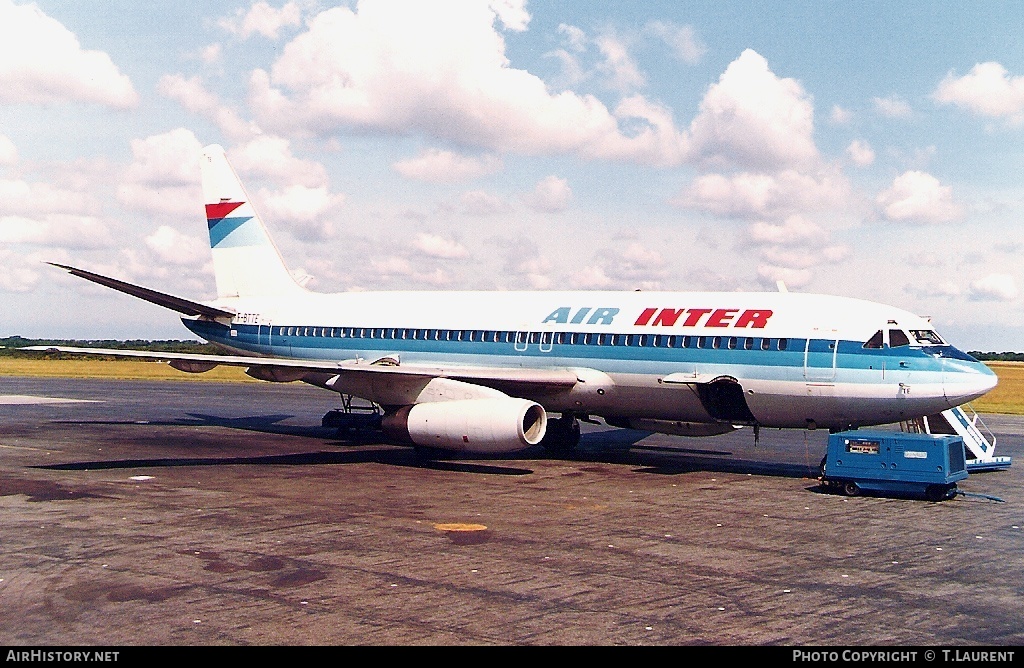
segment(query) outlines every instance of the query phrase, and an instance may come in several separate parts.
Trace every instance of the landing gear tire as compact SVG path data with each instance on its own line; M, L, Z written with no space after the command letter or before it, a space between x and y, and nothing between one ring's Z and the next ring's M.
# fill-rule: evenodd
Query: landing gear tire
M846 496L853 497L860 495L861 491L860 487L854 482L846 482L843 486L843 492Z
M546 433L540 444L552 455L565 455L573 452L579 443L581 435L580 422L573 416L564 416L557 419L549 420Z

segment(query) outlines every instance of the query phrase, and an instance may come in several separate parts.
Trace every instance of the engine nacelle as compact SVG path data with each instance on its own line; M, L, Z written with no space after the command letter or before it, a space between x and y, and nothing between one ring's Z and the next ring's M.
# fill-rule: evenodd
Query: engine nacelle
M273 382L292 382L300 380L310 372L306 370L281 367L274 367L254 366L246 368L245 373L249 376L258 380Z
M546 433L547 416L542 406L529 400L507 397L501 398L458 400L423 403L407 406L384 416L381 427L388 436L410 442L416 445L454 451L490 454L517 451L540 443Z
M217 363L194 361L173 359L168 362L169 366L177 370L189 373L204 373L218 366Z

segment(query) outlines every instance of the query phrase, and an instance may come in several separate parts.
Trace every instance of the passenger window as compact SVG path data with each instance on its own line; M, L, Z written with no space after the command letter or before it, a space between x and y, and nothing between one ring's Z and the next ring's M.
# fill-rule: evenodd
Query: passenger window
M889 341L891 347L900 347L909 345L909 339L905 333L901 330L893 329L889 329Z
M743 346L745 350L752 350L754 341L752 337L745 337Z
M736 349L737 345L737 338L735 337L731 337L728 339L728 343L727 347L731 350Z
M778 350L785 351L788 347L788 339L784 338L780 338L778 341Z
M760 348L763 350L769 350L770 348L770 340L769 338L765 338L761 340L761 344Z

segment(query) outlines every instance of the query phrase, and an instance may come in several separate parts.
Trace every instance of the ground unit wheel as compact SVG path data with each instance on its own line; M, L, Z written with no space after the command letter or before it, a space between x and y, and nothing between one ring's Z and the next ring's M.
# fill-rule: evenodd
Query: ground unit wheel
M826 473L826 469L827 455L822 458L819 467L819 477L824 480Z
M949 488L944 485L929 485L925 491L925 495L926 499L933 502L937 502L943 500L948 497Z
M857 483L850 481L846 481L848 482L843 483L843 493L848 496L853 497L858 496L861 492L861 490Z

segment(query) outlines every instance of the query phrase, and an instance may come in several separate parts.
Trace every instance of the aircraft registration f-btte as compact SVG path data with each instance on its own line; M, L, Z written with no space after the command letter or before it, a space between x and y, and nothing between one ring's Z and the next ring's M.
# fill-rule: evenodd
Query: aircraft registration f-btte
M600 417L609 425L687 436L712 436L744 427L844 429L909 420L942 412L982 396L997 384L991 369L943 340L928 320L901 309L852 298L801 293L549 291L520 292L400 291L312 293L295 282L220 145L202 150L202 181L217 290L215 301L196 302L64 265L56 265L75 275L181 313L185 327L231 354L207 355L58 347L62 351L159 359L182 371L204 372L218 365L240 366L257 379L282 382L301 381L376 404L384 411L380 426L390 438L418 446L473 453L511 452L541 443L555 451L571 450L579 440L579 420Z

